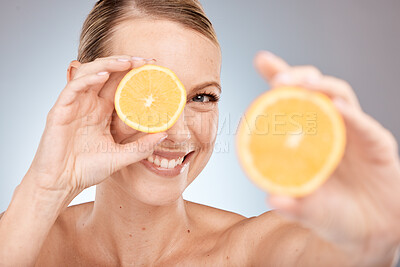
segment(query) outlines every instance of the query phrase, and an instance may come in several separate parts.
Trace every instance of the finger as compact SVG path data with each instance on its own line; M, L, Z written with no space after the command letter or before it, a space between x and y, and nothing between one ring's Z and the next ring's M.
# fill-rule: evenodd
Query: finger
M102 72L107 72L111 73L114 72L118 72L130 69L132 66L132 58L128 56L121 56L117 58L113 57L98 59L94 61L87 63L81 65L78 69L73 79L78 79L86 75L91 74Z
M112 75L109 82L110 86L104 86L101 91L100 89L99 96L109 101L114 102L115 93L117 88L118 83L120 82L123 77L127 72L123 72L121 73L116 73ZM132 68L137 68L142 66L146 64L153 64L157 61L154 59L145 59L139 58L133 62L134 67Z
M326 194L330 194L327 196L332 196L336 195L330 190L317 190L311 195L300 198L294 198L286 196L271 195L268 200L271 206L277 209L278 213L288 219L301 224L306 227L313 229L323 237L330 238L329 234L323 229L330 229L334 224L337 228L337 220L335 216L333 216L332 210L337 209L337 203L334 198L328 199ZM349 205L351 205L350 200L349 201Z
M269 195L267 198L267 204L278 211L279 214L287 219L292 221L297 222L304 224L303 212L303 208L300 203L299 199L293 197L278 195Z
M330 76L322 75L320 71L316 68L312 66L300 66L296 67L293 67L286 71L280 73L275 76L270 83L272 87L287 86L287 85L304 87L305 88L318 91L327 95L331 98L339 97L358 108L360 108L360 105L356 96L350 85L346 81Z
M154 64L157 60L154 58L146 58L134 56L120 55L113 55L115 56L111 56L103 58L98 58L93 61L94 62L102 61L106 61L110 59L114 59L122 61L130 60L132 64L131 68L136 68L141 66L144 64Z
M83 64L79 67L76 73L74 78L78 78L88 74L101 72L104 71L110 72L110 73L123 71L140 66L147 63L156 61L153 59L147 59L139 57L133 57L125 55L112 56L103 58L98 58L91 62Z
M342 115L346 126L349 142L357 143L361 147L368 151L368 153L364 153L364 157L370 155L371 158L384 161L394 159L393 155L397 155L397 143L393 135L378 122L373 118L359 109L353 106L340 98L334 98L333 103Z
M129 165L139 161L148 157L152 154L156 145L160 143L167 138L167 134L163 131L162 133L148 134L142 137L138 140L134 142L127 144L121 145L117 144L116 152L114 152L112 156L113 158L113 166L115 166L115 172Z
M152 61L156 61L156 59L152 58L146 58L134 56L124 55L114 55L112 56L100 58L95 59L94 61L100 61L109 59L113 59L124 58L131 59L133 62L138 61L142 61L147 62Z
M338 186L338 181L331 178L326 181L320 188L308 195L301 197L294 197L279 195L270 195L268 200L271 206L277 209L283 215L289 219L294 220L303 224L310 226L313 224L324 223L325 220L329 220L328 214L331 209L336 207L337 203L334 199L326 198L329 196L337 194ZM319 202L319 206L315 204Z
M340 98L334 98L333 103L342 115L346 125L346 127L350 129L356 133L354 134L361 134L369 138L366 139L374 139L379 138L376 131L379 131L384 128L375 120L370 117L366 114L359 110L357 110L347 102Z
M309 89L318 91L323 93L327 95L332 99L337 97L341 98L350 104L354 106L359 109L361 109L359 102L356 95L350 85L346 81L330 76L323 76L319 79L313 79L312 77L307 79L303 81L303 86Z
M322 74L316 67L312 66L295 66L285 71L278 73L270 82L271 86L274 87L291 85L294 86L300 86L309 81L320 80L322 76Z
M72 81L68 83L64 90L61 93L57 101L57 104L66 106L71 104L77 99L78 95L82 93L87 91L92 88L101 88L102 85L106 83L109 78L109 72L100 72L100 73L88 75Z
M266 81L269 82L274 78L276 74L285 71L286 71L291 68L290 67L284 60L270 52L265 51L261 51L256 55L254 59L254 63L255 67L257 70Z

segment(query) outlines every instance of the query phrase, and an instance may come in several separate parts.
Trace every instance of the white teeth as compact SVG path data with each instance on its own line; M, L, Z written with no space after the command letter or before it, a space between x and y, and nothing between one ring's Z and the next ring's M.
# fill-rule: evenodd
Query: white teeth
M176 159L171 159L171 160L164 158L161 157L157 155L152 155L147 158L147 160L152 163L153 163L158 166L164 168L172 169L176 167L178 165L182 164L184 157L180 157Z
M152 155L148 157L147 160L152 163L154 162L154 156Z
M168 164L168 169L172 169L176 166L175 161L174 159L173 159L169 161Z
M168 160L166 159L162 159L161 162L161 167L164 168L168 168Z
M154 162L154 164L160 166L160 158L157 156L156 155Z

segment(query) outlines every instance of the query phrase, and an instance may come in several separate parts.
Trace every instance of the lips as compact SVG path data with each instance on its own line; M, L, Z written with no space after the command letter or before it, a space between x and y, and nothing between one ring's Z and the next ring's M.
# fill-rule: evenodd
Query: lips
M190 162L191 157L194 151L188 153L184 152L173 152L162 150L154 151L153 154L146 159L140 161L145 167L154 173L160 176L167 177L173 177L178 175L186 169Z

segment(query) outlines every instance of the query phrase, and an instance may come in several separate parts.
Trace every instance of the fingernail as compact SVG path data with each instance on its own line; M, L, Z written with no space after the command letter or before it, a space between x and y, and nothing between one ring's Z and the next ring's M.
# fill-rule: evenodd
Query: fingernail
M109 74L109 72L101 72L97 73L97 75L102 76Z
M274 80L276 81L274 82L285 84L290 83L292 80L291 76L289 74L285 73L281 73L277 75Z
M168 136L166 133L164 137L163 135L162 139L161 137L157 143L158 144L159 144L165 140Z
M156 61L156 59L152 58L150 59L144 59L146 62L147 63L151 61L157 62Z
M140 57L132 57L132 60L137 61L146 60L144 58Z
M129 62L130 60L126 58L120 58L118 59L117 60L117 61L124 62Z

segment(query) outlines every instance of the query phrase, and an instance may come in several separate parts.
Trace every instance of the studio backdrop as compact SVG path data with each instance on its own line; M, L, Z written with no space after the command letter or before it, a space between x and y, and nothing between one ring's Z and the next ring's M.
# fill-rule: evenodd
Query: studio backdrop
M256 52L262 49L269 50L282 57L293 65L314 65L327 74L344 79L352 85L359 98L364 110L378 120L400 140L399 100L400 96L400 0L343 0L329 1L307 0L300 1L292 0L279 1L275 0L202 0L202 4L216 29L223 52L222 81L223 92L220 103L219 131L213 155L205 169L184 194L185 199L250 216L255 216L270 209L265 202L266 193L259 189L246 178L239 165L236 155L234 139L240 117L252 100L269 88L252 67L252 61ZM1 52L0 69L0 126L0 213L7 208L15 188L24 176L34 156L44 128L47 114L66 82L66 71L70 61L76 59L80 28L95 1L70 0L66 1L42 0L1 0L0 19ZM76 198L72 204L94 200L94 188L89 188Z

